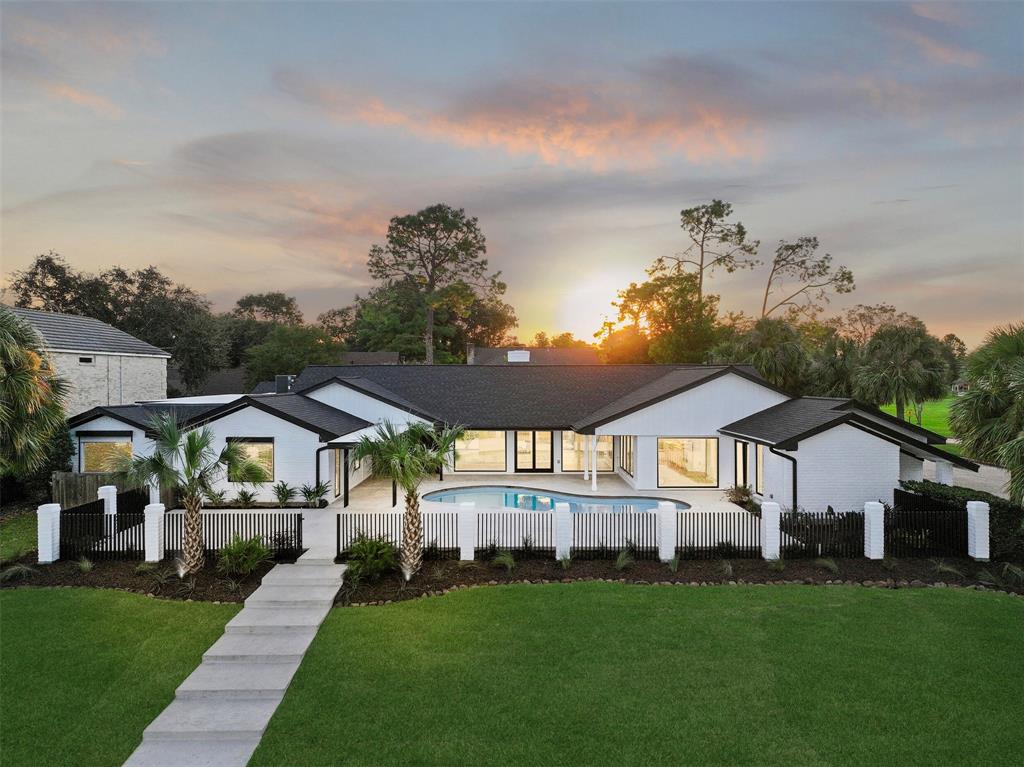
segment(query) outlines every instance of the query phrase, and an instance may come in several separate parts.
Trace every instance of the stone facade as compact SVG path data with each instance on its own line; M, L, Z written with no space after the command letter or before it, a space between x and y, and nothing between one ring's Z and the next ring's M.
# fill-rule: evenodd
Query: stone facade
M125 405L140 401L162 399L167 397L167 358L157 357L108 354L93 352L78 353L54 351L50 355L56 371L72 385L66 413L72 416L98 406Z

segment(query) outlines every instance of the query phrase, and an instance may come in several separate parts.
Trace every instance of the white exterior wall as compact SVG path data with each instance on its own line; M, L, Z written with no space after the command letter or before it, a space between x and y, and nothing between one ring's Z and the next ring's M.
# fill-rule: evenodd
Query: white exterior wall
M338 383L332 383L304 395L375 424L387 420L396 425L403 425L414 422L425 423L429 422L401 409Z
M844 424L802 441L794 454L798 462L798 505L806 511L825 511L830 504L838 512L863 509L864 503L876 501L892 502L893 490L898 484L900 469L899 446L851 426Z
M792 466L790 462L778 455L771 452L768 446L763 447L764 476L762 500L778 503L783 510L790 510L792 506ZM799 464L802 450L795 453L780 451L797 459Z
M51 352L50 356L57 373L69 381L71 390L66 413L73 416L97 406L133 404L138 401L160 399L167 397L167 358L157 357L102 354L95 352ZM93 362L88 364L79 363L79 357L91 357Z
M597 434L636 435L637 439L635 462L635 476L632 480L622 472L618 472L631 486L642 490L657 489L657 437L672 437L717 438L719 450L718 471L718 487L727 488L735 483L735 447L733 438L719 434L718 430L725 425L787 400L786 396L736 375L729 374L598 427Z
M74 450L71 462L73 470L77 472L81 471L79 451L79 432L111 431L126 432L131 432L133 455L151 455L153 443L145 434L144 430L133 427L119 420L106 416L102 416L71 429L71 436ZM115 437L87 437L88 441L123 441L123 438Z
M924 461L915 457L901 452L899 456L899 479L910 481L923 481L923 473Z

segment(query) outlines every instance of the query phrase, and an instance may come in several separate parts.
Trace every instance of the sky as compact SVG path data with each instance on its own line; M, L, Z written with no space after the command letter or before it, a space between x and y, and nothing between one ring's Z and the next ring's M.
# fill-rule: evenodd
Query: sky
M3 3L0 111L0 270L5 278L51 249L83 270L154 265L226 310L244 293L281 290L297 296L308 320L369 290L366 257L371 245L383 241L389 219L443 201L479 218L492 268L501 272L520 320L518 337L568 330L588 340L608 314L617 289L643 277L645 266L686 247L678 212L716 197L730 202L767 260L780 240L816 234L823 250L854 271L858 290L833 302L832 308L886 302L922 318L936 334L955 332L972 346L993 326L1024 318L1024 4L966 3L691 3L351 4L158 3ZM758 312L765 271L716 274L709 283L725 310Z

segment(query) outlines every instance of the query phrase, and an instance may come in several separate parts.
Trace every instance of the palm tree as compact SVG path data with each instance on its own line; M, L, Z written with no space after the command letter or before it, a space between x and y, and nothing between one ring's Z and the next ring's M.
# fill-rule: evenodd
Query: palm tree
M987 337L985 343L969 356L964 363L964 376L970 383L970 389L954 401L950 409L950 422L953 432L960 440L964 453L979 460L1000 464L1010 472L1010 480L1006 488L1014 503L1024 503L1024 322L994 329Z
M903 421L907 405L941 397L945 394L945 382L948 369L940 341L927 333L923 325L900 326L888 325L877 330L864 349L863 359L854 376L854 390L857 397L878 405L895 402L897 417Z
M167 412L154 416L150 428L154 445L152 454L117 459L112 468L126 473L129 481L142 486L156 482L163 487L173 487L177 492L185 508L183 551L183 569L186 574L196 574L204 565L204 549L202 532L201 511L205 499L222 473L228 473L233 481L253 484L266 481L267 476L264 468L247 457L238 443L229 441L219 453L213 449L214 434L208 427L183 432L175 417Z
M353 460L370 459L372 476L393 480L404 491L406 512L403 523L401 554L401 565L404 577L407 581L421 568L423 554L423 531L420 507L419 486L425 477L436 473L442 469L457 440L463 432L462 427L445 427L437 430L420 423L411 424L403 430L388 421L378 424L375 435L363 437L353 451Z
M805 387L809 362L805 342L798 329L784 320L773 318L761 318L748 329L721 343L711 351L711 360L722 363L747 363L752 365L768 382L793 394L800 394Z
M31 326L6 309L0 307L0 474L28 474L40 467L46 458L48 441L63 424L65 416L64 407L69 391L67 381L57 376L51 365L42 340Z

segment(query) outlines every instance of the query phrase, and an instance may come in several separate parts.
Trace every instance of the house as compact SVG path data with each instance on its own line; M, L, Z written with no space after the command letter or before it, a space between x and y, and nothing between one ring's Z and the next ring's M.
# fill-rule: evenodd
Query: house
M560 348L547 347L543 348L531 347L499 348L477 347L472 344L467 344L467 365L514 365L521 364L544 365L601 365L596 348L590 347Z
M636 490L699 496L738 485L751 487L759 499L814 511L855 509L867 501L890 501L899 480L921 478L925 459L938 463L940 481L951 482L953 465L976 470L978 466L938 448L945 438L850 399L793 397L769 384L747 365L533 365L307 366L293 381L283 376L275 392L206 399L169 400L123 408L96 408L70 420L82 471L95 470L88 454L115 450L145 453L150 447L146 424L153 411L181 407L194 409L182 414L190 427L209 426L218 446L230 441L243 444L248 454L264 464L272 480L297 485L326 480L341 503L369 475L369 467L349 461L351 448L380 422L458 424L466 428L445 469L446 479L481 476L543 484L544 474L572 474L586 479L585 492L600 493L602 475ZM261 500L272 500L269 482L259 489ZM223 490L240 486L225 479Z
M171 355L164 351L94 318L15 307L5 307L36 329L46 345L55 370L70 383L70 394L66 409L69 415L75 415L98 406L120 406L144 400L162 399L167 396L167 362Z

